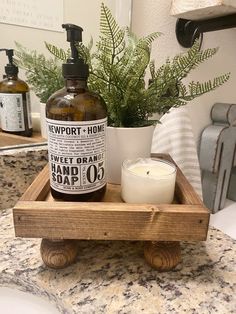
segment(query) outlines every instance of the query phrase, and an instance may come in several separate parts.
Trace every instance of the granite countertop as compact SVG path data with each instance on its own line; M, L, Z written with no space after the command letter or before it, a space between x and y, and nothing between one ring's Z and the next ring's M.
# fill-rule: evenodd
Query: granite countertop
M11 209L6 209L10 204L5 197L2 206L6 208L0 213L0 285L14 286L49 299L56 304L62 313L82 313L86 314L99 313L146 313L150 314L187 313L211 314L216 313L222 314L235 313L236 303L235 295L236 289L236 241L215 229L210 227L207 242L195 242L181 243L182 253L182 262L173 272L159 273L146 264L143 257L143 244L139 242L113 241L79 241L79 255L76 263L63 270L50 270L42 262L39 251L40 239L31 239L15 238L14 233ZM10 190L14 202L46 162L46 151L33 152L21 153L20 164L17 156L6 157L0 156L2 165L7 165L5 178L5 194ZM14 169L11 183L9 172L10 168ZM23 183L15 182L21 178ZM15 190L17 197L12 194Z
M41 146L37 147L33 151L29 148L10 150L0 151L0 210L3 209L13 207L17 201L34 179L47 163L47 151L46 146L42 148Z

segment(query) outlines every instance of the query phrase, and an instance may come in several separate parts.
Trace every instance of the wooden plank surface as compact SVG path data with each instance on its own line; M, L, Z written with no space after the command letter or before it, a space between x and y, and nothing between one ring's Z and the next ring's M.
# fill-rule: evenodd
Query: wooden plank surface
M230 14L236 13L236 0L172 0L171 13L175 17L193 20L197 20L206 19L222 16Z
M25 137L17 135L5 133L1 131L0 132L0 148L4 147L13 146L17 145L34 143L43 142L46 140L42 138L40 133L33 133L33 136L31 137Z
M163 205L147 204L103 203L91 203L53 202L49 203L40 201L36 202L24 201L19 201L14 209L14 218L15 232L16 236L25 237L51 238L66 239L86 239L121 240L162 240L169 241L192 240L198 241L206 239L209 216L208 211L199 205L189 205L169 204Z

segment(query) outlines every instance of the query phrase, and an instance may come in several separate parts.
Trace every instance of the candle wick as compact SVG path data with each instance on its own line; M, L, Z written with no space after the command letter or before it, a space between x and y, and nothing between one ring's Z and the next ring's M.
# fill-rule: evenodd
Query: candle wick
M147 175L149 175L150 171L147 171Z

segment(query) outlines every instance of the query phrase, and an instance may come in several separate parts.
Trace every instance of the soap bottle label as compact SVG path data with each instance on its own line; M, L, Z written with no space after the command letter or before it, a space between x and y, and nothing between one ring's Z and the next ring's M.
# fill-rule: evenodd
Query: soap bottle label
M27 113L28 123L28 127L31 128L32 128L32 124L31 109L31 105L30 94L28 91L26 94L26 101L27 111L28 115Z
M20 93L0 93L0 108L1 124L1 128L5 131L24 131L25 129L24 113L23 108L23 101L22 94Z
M48 148L50 168L50 183L52 188L58 192L70 194L81 194L93 192L103 187L106 183L105 173L106 131L107 118L103 119L90 121L66 121L47 119L48 143Z

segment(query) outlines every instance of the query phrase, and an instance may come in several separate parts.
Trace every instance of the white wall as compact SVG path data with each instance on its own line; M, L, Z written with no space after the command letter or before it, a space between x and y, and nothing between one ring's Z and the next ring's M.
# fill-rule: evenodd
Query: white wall
M203 49L209 47L220 47L218 54L213 58L205 63L191 75L190 80L206 80L217 74L231 72L231 80L224 86L213 92L196 99L188 104L190 116L192 120L194 135L198 143L200 134L203 128L210 123L210 109L215 102L223 102L236 103L236 61L235 57L236 53L236 29L230 29L204 34ZM153 47L153 57L156 61L157 65L161 65L165 60L167 56L173 56L177 53L185 51L178 43L175 34L175 28L176 18L170 16L171 0L133 0L132 29L137 35L141 36L146 35L154 31L161 31L164 35L159 38L155 47Z
M38 52L42 52L49 55L44 45L44 40L63 48L68 48L70 44L66 42L66 36L64 32L56 32L14 25L0 23L1 44L0 44L1 48L15 48L15 40L31 50L37 50ZM99 26L100 6L102 1L106 4L114 11L115 9L116 0L64 0L64 23L73 23L79 25L84 29L83 38L85 42L89 40L92 35L95 41L99 33ZM4 67L7 62L7 59L3 52L0 56L0 79L4 73ZM32 112L39 112L39 101L35 96L31 97L32 103ZM25 79L24 73L21 69L18 77Z

